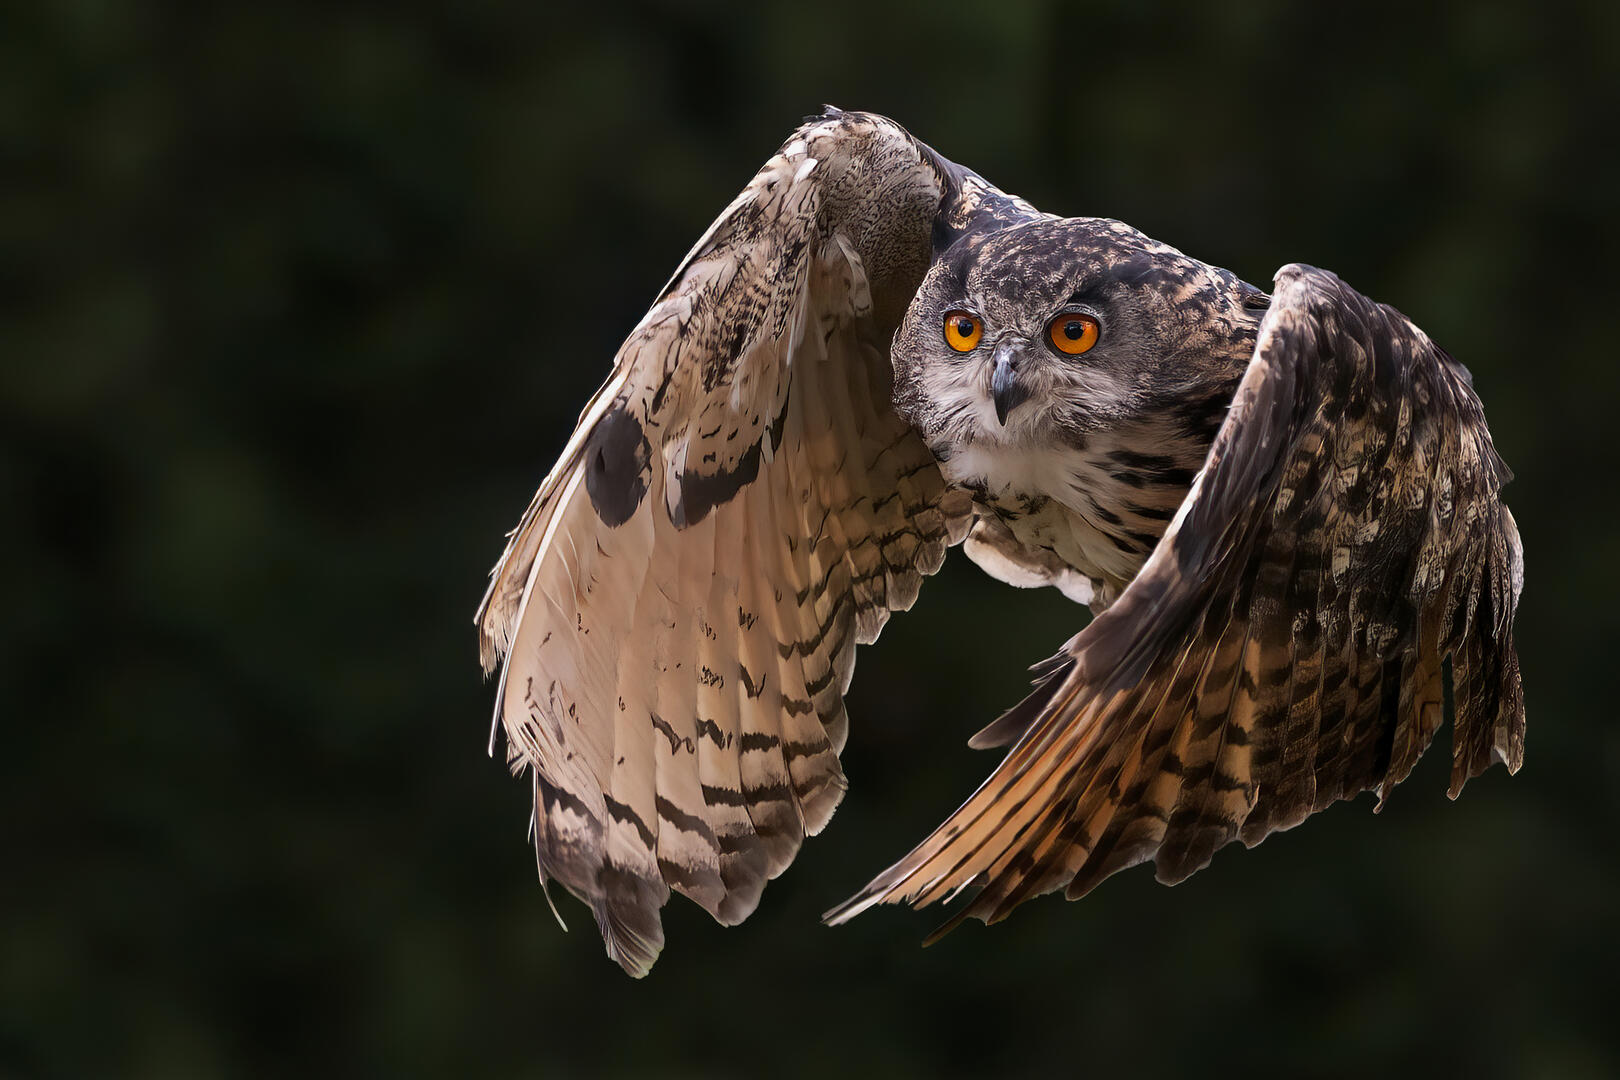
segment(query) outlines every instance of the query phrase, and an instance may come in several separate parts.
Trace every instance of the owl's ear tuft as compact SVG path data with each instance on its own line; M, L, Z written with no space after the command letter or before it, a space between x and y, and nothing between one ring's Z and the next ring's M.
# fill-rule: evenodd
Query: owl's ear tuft
M609 527L618 527L628 521L639 506L648 489L648 479L645 473L650 456L650 446L637 418L620 405L604 415L584 447L587 491L598 517Z

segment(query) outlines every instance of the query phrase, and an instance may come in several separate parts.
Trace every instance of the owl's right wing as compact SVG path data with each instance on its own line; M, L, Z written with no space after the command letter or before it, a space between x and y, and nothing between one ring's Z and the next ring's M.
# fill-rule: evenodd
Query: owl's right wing
M532 775L534 841L541 880L555 879L591 907L611 957L634 976L647 972L663 944L660 910L674 887L726 924L741 921L756 907L762 888L828 820L846 787L838 759L847 731L843 704L856 644L874 641L891 611L905 609L970 523L967 495L948 491L932 454L891 406L890 338L932 259L935 245L963 232L1036 215L881 117L831 110L801 127L712 225L619 352L615 368L511 536L477 617L486 672L503 663L495 722L506 731L509 767Z
M827 917L839 923L882 901L924 905L977 888L944 929L973 916L993 923L1030 897L1062 887L1076 899L1115 871L1153 859L1160 879L1173 884L1207 865L1217 849L1238 838L1251 845L1365 789L1384 797L1407 776L1442 722L1449 662L1454 703L1451 795L1497 760L1516 770L1522 761L1525 715L1512 627L1524 575L1516 523L1499 496L1509 472L1496 453L1468 373L1398 311L1370 301L1328 272L1295 264L1280 270L1253 356L1205 463L1175 520L1122 596L1043 666L1038 690L979 736L978 745L1014 745L986 783L919 846Z

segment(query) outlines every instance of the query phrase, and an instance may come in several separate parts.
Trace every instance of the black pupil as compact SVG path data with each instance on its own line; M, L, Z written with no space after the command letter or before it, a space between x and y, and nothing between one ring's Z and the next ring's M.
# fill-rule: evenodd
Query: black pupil
M959 318L956 324L957 333L962 337L967 337L971 336L973 330L973 326L971 321L965 318Z
M1085 329L1084 324L1077 320L1067 322L1063 328L1065 336L1072 341L1078 340L1084 335Z

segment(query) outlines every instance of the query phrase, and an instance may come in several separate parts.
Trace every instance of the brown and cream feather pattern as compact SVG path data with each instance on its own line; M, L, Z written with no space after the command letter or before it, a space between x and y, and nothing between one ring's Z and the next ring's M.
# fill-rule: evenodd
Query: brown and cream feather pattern
M1164 881L1185 878L1234 837L1253 843L1342 797L1400 782L1440 725L1448 663L1456 695L1453 791L1495 759L1519 767L1524 722L1511 625L1523 573L1517 535L1497 492L1506 479L1465 372L1408 321L1318 270L1285 267L1273 297L1114 221L1047 216L943 158L883 117L829 110L800 127L704 234L619 351L611 373L512 534L478 613L484 669L501 671L490 749L504 732L509 767L533 786L532 843L542 884L554 880L590 907L611 956L634 976L646 974L664 944L660 908L680 891L727 925L741 921L844 796L845 692L857 644L871 642L959 541L985 570L1016 585L1053 584L1102 613L1041 670L1036 692L974 740L1013 748L984 785L925 842L830 917L838 921L885 900L921 904L978 888L958 917L1000 918L1025 898L1063 886L1076 897L1112 871L1153 857ZM1100 319L1103 337L1083 358L1043 354L1039 339L1055 309ZM944 311L967 304L984 317L986 350L949 352L939 338ZM990 401L989 343L1020 354L1018 407Z
M1451 795L1496 760L1515 772L1522 761L1525 714L1511 627L1524 573L1516 527L1497 495L1508 474L1492 445L1467 373L1397 311L1368 301L1328 273L1296 265L1283 268L1250 365L1202 472L1166 536L1121 598L1043 667L1037 692L982 734L978 745L1014 744L988 781L926 841L828 918L840 922L876 902L932 903L973 887L980 891L942 929L973 916L995 922L1026 898L1062 887L1075 899L1117 870L1152 859L1160 881L1174 884L1207 865L1216 849L1238 838L1251 845L1338 800L1372 788L1383 797L1407 775L1442 721L1445 666L1451 666L1456 702Z
M484 668L502 670L495 718L513 771L533 777L534 841L541 881L556 880L591 906L612 957L633 974L645 974L663 945L659 910L674 888L728 924L753 911L763 888L826 823L846 789L838 758L848 731L843 704L857 643L874 641L891 611L907 608L969 524L967 495L948 492L932 454L890 405L889 338L928 264L942 207L963 227L987 215L1031 213L879 118L832 112L805 125L764 167L702 239L620 351L613 372L509 541L479 613Z

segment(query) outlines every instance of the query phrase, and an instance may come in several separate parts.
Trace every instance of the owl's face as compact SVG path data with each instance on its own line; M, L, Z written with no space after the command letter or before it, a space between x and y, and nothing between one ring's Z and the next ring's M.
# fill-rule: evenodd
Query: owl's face
M975 443L1028 446L1083 442L1090 433L1122 426L1241 372L1252 351L1265 295L1224 270L1193 260L1115 220L1080 218L1036 221L1001 231L967 235L942 253L930 269L895 335L892 352L897 410L937 449Z

